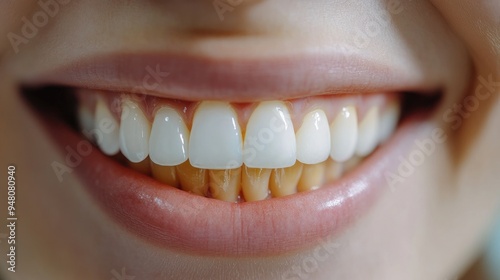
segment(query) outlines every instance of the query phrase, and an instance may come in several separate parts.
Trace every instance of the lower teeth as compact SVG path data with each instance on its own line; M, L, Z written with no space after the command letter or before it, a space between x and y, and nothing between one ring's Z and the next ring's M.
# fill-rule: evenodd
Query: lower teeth
M143 161L138 163L126 162L129 167L139 172L152 177L169 186L181 189L192 194L213 198L224 201L231 202L257 201L290 195L300 192L315 190L340 178L343 174L356 166L361 159L357 158L345 163L339 163L329 159L322 163L309 165L298 162L291 167L274 169L240 167L235 169L217 170L201 169L194 167L187 161L177 166L159 166L147 158Z

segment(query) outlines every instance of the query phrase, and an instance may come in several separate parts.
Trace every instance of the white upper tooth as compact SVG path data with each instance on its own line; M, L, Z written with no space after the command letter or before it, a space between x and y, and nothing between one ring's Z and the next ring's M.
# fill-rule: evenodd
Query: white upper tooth
M130 161L134 163L140 162L147 158L149 151L150 124L139 106L133 101L125 98L122 103L122 110L120 132L120 148L124 156Z
M343 162L348 160L353 156L355 151L358 138L358 132L357 115L355 107L351 106L343 107L335 119L330 126L331 138L331 151L330 155L332 159L338 162Z
M97 144L100 148L103 153L107 155L116 155L119 151L119 132L120 128L118 122L114 117L108 108L107 104L102 98L98 98L96 106L94 119L95 119L96 138Z
M328 120L323 110L316 110L305 115L301 128L296 132L297 150L297 160L306 164L315 164L327 160L330 154L331 140Z
M167 166L173 166L178 165L184 162L188 159L188 150L190 133L184 121L175 109L166 106L159 109L156 113L152 127L149 141L149 155L151 160L158 165Z
M379 126L379 112L378 107L372 107L367 113L366 115L359 125L358 140L356 148L356 156L363 157L368 155L374 150L378 143L379 134L378 124Z
M283 168L292 166L296 161L296 142L294 128L287 107L283 102L277 101L266 101L260 103L251 116L248 122L245 137L243 154L245 166L253 168Z
M243 165L242 152L242 135L236 114L232 107L227 102L209 101L205 101L200 104L195 112L194 116L189 145L189 158L191 165L198 168L211 169L228 169L237 168Z
M94 129L94 125L95 119L90 110L85 106L80 105L78 108L78 120L80 127L80 129L84 131L84 133L88 133Z
M400 111L399 104L396 102L391 102L381 115L380 121L379 134L379 141L382 142L388 139L389 137L393 132L397 125L399 118Z

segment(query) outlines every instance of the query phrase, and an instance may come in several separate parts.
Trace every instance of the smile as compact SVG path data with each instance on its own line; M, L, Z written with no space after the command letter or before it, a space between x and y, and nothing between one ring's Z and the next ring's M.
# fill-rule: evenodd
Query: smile
M297 82L324 66L317 60L304 66L301 61L281 63L245 62L233 63L232 71L227 71L227 62L209 61L193 58L134 56L101 58L66 67L29 81L26 96L28 101L42 117L44 125L61 147L76 147L85 140L96 147L74 169L106 213L132 232L158 245L198 254L237 256L280 254L309 246L322 238L339 232L370 207L383 191L380 186L385 185L384 173L397 167L396 156L407 150L423 122L438 103L440 93L434 81L413 80L408 76L397 77L397 71L376 71L371 81L363 78L365 64L355 64L351 83L315 77ZM273 74L274 80L248 75L242 79L241 74L260 67ZM50 102L66 104L46 111L41 106ZM42 101L52 95L51 102ZM58 98L68 102L53 102Z

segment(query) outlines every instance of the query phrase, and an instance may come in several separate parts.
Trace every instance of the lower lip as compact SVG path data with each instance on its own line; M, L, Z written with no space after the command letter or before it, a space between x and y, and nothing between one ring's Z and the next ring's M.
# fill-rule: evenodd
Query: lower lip
M330 236L338 235L364 213L368 211L387 189L384 175L388 171L396 169L399 163L396 158L410 149L413 140L423 127L421 118L406 119L391 140L382 146L353 171L334 183L314 191L299 193L291 196L263 201L235 204L193 195L175 188L166 186L147 176L138 173L105 156L94 147L90 153L75 170L89 191L97 200L104 211L131 232L153 244L173 250L202 255L221 256L261 256L281 254L310 247ZM84 139L60 121L51 119L44 123L59 146L76 148Z

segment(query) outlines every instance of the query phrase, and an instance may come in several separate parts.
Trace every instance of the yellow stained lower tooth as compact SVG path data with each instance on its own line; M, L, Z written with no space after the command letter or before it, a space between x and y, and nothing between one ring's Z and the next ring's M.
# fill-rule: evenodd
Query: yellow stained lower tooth
M210 189L212 197L224 201L233 202L237 202L238 198L241 188L241 168L236 169L216 170L209 170Z
M262 200L266 199L269 195L269 190L268 186L271 173L272 169L249 168L245 166L242 169L242 178L241 182L243 195L246 201L255 201Z
M302 175L297 186L297 189L299 192L313 190L320 188L324 184L325 176L325 172L326 168L325 163L321 163L317 164L310 165L304 164L302 171Z
M344 166L343 171L347 172L358 166L361 162L363 158L361 157L355 156L353 157L344 163Z
M128 165L133 169L137 171L146 175L151 175L150 160L148 156L147 158L140 162L136 163L135 163L128 161Z
M176 167L177 172L177 176L179 180L182 189L189 192L202 196L206 196L208 193L209 182L208 173L205 169L199 169L194 167L187 161L182 164Z
M332 182L340 178L343 172L343 167L342 163L340 163L336 162L331 159L328 159L326 163L323 163L326 165L325 176L325 182L328 183Z
M269 188L273 197L279 197L293 194L297 192L297 185L301 176L303 164L297 161L293 166L286 168L273 169L270 180L269 184Z
M152 176L159 181L168 185L171 186L178 188L179 186L179 181L177 177L176 170L177 169L173 166L162 166L151 162L151 168Z

